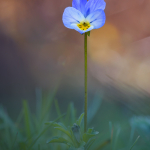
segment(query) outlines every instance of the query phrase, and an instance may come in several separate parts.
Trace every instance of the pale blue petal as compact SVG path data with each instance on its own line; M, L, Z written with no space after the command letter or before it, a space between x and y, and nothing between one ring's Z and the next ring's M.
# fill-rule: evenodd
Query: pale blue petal
M106 17L105 16L105 12L101 9L99 10L97 10L89 14L86 18L86 20L90 22L90 24L94 26L94 30L95 29L102 27L105 23Z
M86 4L85 8L86 10L86 15L88 15L93 12L99 9L100 9L104 10L106 6L106 2L103 0L89 0Z
M76 25L78 24L72 24L73 29L74 29L80 33L82 34L91 30L95 27L91 25L90 28L89 28L86 30L82 30Z
M85 6L87 2L87 0L73 0L72 2L72 6L78 10L84 15L85 13Z
M67 28L73 29L73 28L72 24L76 24L81 22L81 21L85 20L85 19L82 13L78 10L72 7L67 7L64 11L62 19L64 24Z

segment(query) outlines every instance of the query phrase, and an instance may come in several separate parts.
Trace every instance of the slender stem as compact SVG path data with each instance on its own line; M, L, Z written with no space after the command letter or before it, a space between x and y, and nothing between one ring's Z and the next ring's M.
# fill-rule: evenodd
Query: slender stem
M84 70L85 68L84 72L85 70L84 75L84 79L85 93L84 109L84 132L88 131L87 130L87 33L85 33L84 36Z

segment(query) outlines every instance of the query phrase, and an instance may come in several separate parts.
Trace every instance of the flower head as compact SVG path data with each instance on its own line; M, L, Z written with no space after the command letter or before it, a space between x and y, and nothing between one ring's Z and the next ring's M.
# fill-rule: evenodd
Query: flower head
M73 0L72 3L72 7L68 7L64 10L63 17L62 19L64 24L67 28L74 29L80 33L82 34L89 31L93 29L96 29L102 27L105 23L105 19L106 19L104 11L106 4L104 0L88 0L90 1L84 0Z

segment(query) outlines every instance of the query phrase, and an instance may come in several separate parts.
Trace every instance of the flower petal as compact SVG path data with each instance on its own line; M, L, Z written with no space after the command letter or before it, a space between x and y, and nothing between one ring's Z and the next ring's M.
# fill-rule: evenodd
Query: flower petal
M105 23L106 17L105 18L105 13L102 9L98 9L100 10L97 10L93 12L86 17L86 20L90 22L90 24L94 26L94 30L95 29L102 27Z
M103 0L89 0L86 4L85 8L87 13L87 15L99 9L100 9L104 10L106 5L106 2Z
M85 6L87 2L87 0L73 0L72 2L72 6L78 10L84 15L85 13Z
M85 20L85 19L82 13L78 10L72 7L67 7L64 11L62 19L64 24L67 28L74 29L72 25L72 24L76 24L84 20Z
M72 24L73 29L74 29L80 33L82 34L86 32L90 31L95 28L94 27L93 25L89 26L91 27L86 30L82 30L76 25L78 24Z

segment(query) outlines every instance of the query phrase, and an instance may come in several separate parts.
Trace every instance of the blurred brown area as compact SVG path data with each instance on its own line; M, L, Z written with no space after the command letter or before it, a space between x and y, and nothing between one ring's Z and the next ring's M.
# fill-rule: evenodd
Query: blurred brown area
M91 72L96 78L102 82L112 84L112 82L119 84L126 84L132 86L136 88L146 90L144 91L150 92L150 87L149 83L150 79L150 68L149 64L150 52L150 31L149 27L150 25L150 21L149 17L150 11L148 7L150 6L150 1L146 0L132 1L125 0L127 1L108 1L106 9L106 13L107 19L105 26L98 30L92 31L91 36L89 40L90 48L89 54L92 59L91 67ZM112 7L109 9L110 5Z
M0 83L0 94L1 100L15 96L19 99L25 98L30 99L34 99L34 91L35 87L40 87L44 89L53 89L57 83L61 81L63 85L69 84L75 87L79 87L83 88L83 76L84 74L83 69L84 65L83 36L76 32L76 31L65 28L62 22L62 15L65 8L71 5L72 0L66 0L62 1L58 0L6 0L0 0ZM91 35L88 39L88 48L89 82L92 86L88 87L95 87L111 85L117 89L123 89L124 85L128 85L146 92L150 93L150 41L150 20L149 16L150 12L150 0L106 0L106 23L102 28L91 31Z

